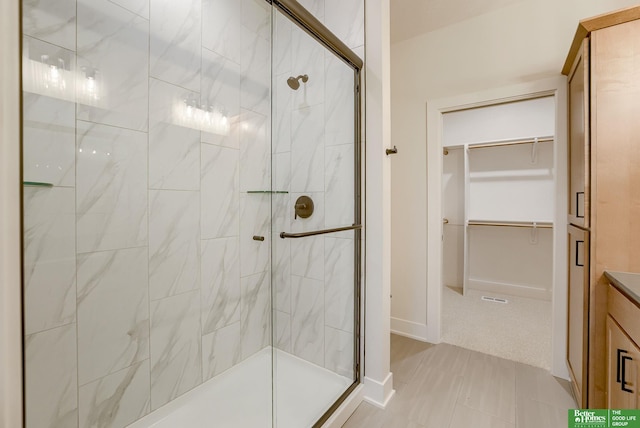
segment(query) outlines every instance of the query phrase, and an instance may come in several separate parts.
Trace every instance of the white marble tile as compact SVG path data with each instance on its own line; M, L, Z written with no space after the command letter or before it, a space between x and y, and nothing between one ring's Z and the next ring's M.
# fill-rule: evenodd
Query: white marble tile
M81 253L146 245L147 241L147 135L140 132L86 122L77 121L76 194L77 226L77 251Z
M284 153L272 154L272 160L273 168L272 172L273 178L272 182L274 191L289 191L291 182L291 152L286 152Z
M146 359L120 371L80 387L79 402L79 416L80 428L100 427L111 428L120 428L126 426L149 413L150 403L150 377L149 360Z
M324 192L307 192L303 193L290 193L290 203L288 207L291 218L291 224L290 229L294 232L306 232L325 228L325 211ZM311 198L314 204L314 212L309 218L294 217L295 212L294 207L295 203L300 196L307 196Z
M57 186L75 186L75 104L71 102L40 95L25 92L23 99L24 112L23 121L23 167L24 181L44 182L53 184Z
M325 18L324 22L328 29L333 33L349 47L353 49L364 44L364 7L364 0L324 0L325 6Z
M279 234L284 231L288 232L290 229L290 217L289 213L290 199L288 194L276 194L272 196L272 237L273 241L272 248L272 276L274 295L273 301L276 310L287 313L291 313L291 248L292 240L279 238Z
M79 73L77 82L78 112L78 119L138 130L146 131L148 126L148 103L149 21L107 0L78 0L78 33L77 60Z
M354 324L354 244L353 239L346 239L325 237L325 254L324 258L325 272L324 293L325 325L348 332L353 332Z
M241 361L241 348L240 323L239 321L203 336L202 338L203 380L206 381L232 367Z
M291 330L292 348L294 355L320 366L324 366L324 319L323 282L296 276L292 276L292 301Z
M202 77L201 106L214 114L214 118L220 117L228 123L228 127L223 127L220 132L206 132L203 128L202 142L234 148L239 148L239 139L238 124L240 120L240 89L241 75L240 66L232 61L212 51L202 48Z
M239 150L203 144L201 148L201 239L207 239L234 236L238 236L239 232Z
M293 95L293 90L287 85L287 80L292 74L287 72L275 77L273 84L273 116L272 120L274 129L273 133L272 150L273 153L279 153L290 152L291 146L292 112L291 114Z
M76 0L24 0L22 3L22 30L24 34L32 36L44 41L75 51L76 43Z
M68 188L46 188L24 187L24 267L25 333L29 334L75 322L76 306L75 203L75 190Z
M274 36L272 57L274 74L279 75L286 73L289 74L292 66L291 59L292 34L293 22L279 11L273 14L273 32Z
M183 0L178 2L169 0L150 0L150 76L196 91L200 91L201 43L201 28L202 24L201 7L201 0Z
M151 301L174 295L200 288L200 192L177 191L150 191L149 224L149 293Z
M270 97L271 75L271 47L270 42L243 26L241 38L242 45L241 46L241 107L266 116L270 115L271 103Z
M325 108L325 143L327 146L347 144L353 144L355 139L354 129L355 109L354 86L354 71L340 59L332 53L327 51L325 54L326 79Z
M203 335L211 333L240 320L240 297L241 293L240 276L239 242L238 237L202 240L201 280L202 284L202 321Z
M274 266L274 270L278 270L273 275L273 286L275 295L273 300L276 309L281 312L287 313L291 313L291 276L290 261L284 257L282 257L282 262Z
M200 291L198 290L151 302L151 341L150 352L151 374L151 411L156 409L198 385L202 379L202 367L200 313Z
M196 99L198 94L159 80L151 78L149 85L149 103L150 107L149 130L149 188L160 189L191 190L198 190L200 186L200 176L199 172L200 158L200 142L201 134L200 130L182 122L179 116L181 108L186 108L185 100Z
M249 194L243 193L240 197L240 267L241 277L244 277L269 270L269 258L271 238L270 237L270 226L271 212L270 195L266 194ZM257 241L253 240L253 236L262 236L266 239L263 241Z
M354 360L353 356L354 350L354 337L353 333L335 329L330 327L325 327L325 368L343 376L350 378L354 378Z
M242 24L253 33L266 40L269 41L271 36L271 5L263 0L241 0L242 6Z
M271 186L271 154L269 124L269 117L247 110L243 110L241 115L240 132L240 188L241 192L252 191L270 190Z
M33 94L37 94L74 104L73 120L75 120L76 84L76 55L74 51L24 35L23 39L22 54L22 66L23 92ZM36 112L45 119L51 119L55 125L68 125L70 119L66 109L61 110L60 106L49 105L44 107L40 105ZM47 111L52 108L55 111ZM62 129L56 131L62 133ZM66 114L61 115L62 111ZM36 120L40 118L36 116Z
M365 54L364 43L363 45L353 48L354 53L359 56L362 60L365 60Z
M354 181L354 145L329 146L325 150L325 223L327 227L336 227L347 226L353 224L355 216L354 209L355 198Z
M274 311L274 326L275 336L274 338L275 342L275 346L279 349L286 352L291 353L291 317L289 313L278 311Z
M76 332L76 324L71 324L25 337L25 360L26 428L71 428L77 426L77 402L78 398L77 383Z
M121 6L128 10L141 16L149 20L149 0L109 0L111 2Z
M325 0L299 0L299 3L313 15L323 23L325 16Z
M324 103L325 97L325 67L324 62L326 49L318 42L300 28L294 27L292 33L292 76L304 75L308 75L308 81L303 83L300 79L300 87L293 92L293 99L292 103L293 109L299 109Z
M208 49L214 51L240 65L241 57L241 40L242 10L242 2L238 0L203 0L202 5L202 45Z
M292 142L291 153L292 173L291 192L313 192L324 191L324 107L320 105L294 111L292 115Z
M289 231L291 227L291 222L293 218L294 212L290 193L275 193L271 195L272 207L272 231L274 239L278 237L278 242L292 242L288 240L284 240L279 237L280 233L284 231Z
M295 240L291 242L291 273L294 275L319 280L324 280L325 269L324 262L325 247L324 242L324 236L314 236Z
M79 385L83 385L148 358L149 354L149 316L147 247L85 254L78 256L78 368Z
M269 275L266 271L258 274L246 277L241 279L242 294L241 303L241 336L242 358L244 360L267 346L271 343L271 299Z

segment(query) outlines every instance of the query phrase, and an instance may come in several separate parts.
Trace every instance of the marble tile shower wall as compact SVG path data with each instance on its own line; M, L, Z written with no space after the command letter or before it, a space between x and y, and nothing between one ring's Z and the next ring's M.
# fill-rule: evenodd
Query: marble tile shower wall
M123 427L270 345L270 197L246 192L270 189L271 59L271 9L263 0L24 0L24 180L51 183L54 187L24 187L27 427ZM265 235L265 242L252 241L252 235Z
M290 192L274 197L274 226L273 283L275 288L274 311L274 342L278 348L347 377L353 377L354 296L353 285L354 251L354 233L350 232L297 240L281 240L276 236L282 229L296 232L351 225L354 221L354 77L351 69L283 16L277 15L274 21L273 66L273 189ZM307 0L300 2L350 47L363 57L364 37L364 0ZM315 213L307 219L295 218L292 208L300 195L309 195L315 203ZM287 86L287 77L307 74L310 80L295 91Z

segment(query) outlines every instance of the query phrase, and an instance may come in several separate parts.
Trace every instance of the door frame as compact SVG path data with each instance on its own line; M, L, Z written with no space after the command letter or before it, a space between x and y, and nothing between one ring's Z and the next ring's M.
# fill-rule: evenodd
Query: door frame
M21 4L18 0L0 1L0 49L4 58L0 66L0 237L0 317L0 426L22 427L23 423L24 402L23 397L23 369L22 304L22 231L21 192L22 186L21 155L22 149L21 82Z
M442 239L443 233L442 214L443 126L443 114L449 112L535 98L542 96L555 96L556 114L554 154L555 188L556 192L553 236L554 256L553 261L551 374L568 380L568 372L566 367L567 327L567 262L566 258L567 244L566 240L567 230L566 218L567 208L567 81L565 76L559 76L510 86L495 88L483 91L427 101L427 292L427 341L434 343L441 343L442 305Z

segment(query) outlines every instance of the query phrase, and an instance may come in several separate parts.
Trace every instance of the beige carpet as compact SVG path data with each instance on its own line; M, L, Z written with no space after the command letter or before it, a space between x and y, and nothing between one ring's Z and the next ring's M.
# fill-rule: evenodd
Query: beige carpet
M442 341L450 344L546 369L550 369L551 361L551 302L533 299L501 295L473 290L469 290L465 296L461 295L460 290L444 287L443 294ZM507 304L482 301L482 295L507 299Z

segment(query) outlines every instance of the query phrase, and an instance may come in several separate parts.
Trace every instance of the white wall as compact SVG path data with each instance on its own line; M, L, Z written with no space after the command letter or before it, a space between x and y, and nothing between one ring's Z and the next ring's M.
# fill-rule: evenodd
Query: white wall
M517 4L393 45L391 54L392 68L392 144L398 145L399 153L394 159L392 174L392 298L391 314L393 327L404 327L411 331L426 331L427 267L427 241L441 237L427 237L427 197L426 102L431 99L441 98L542 79L559 75L579 20L601 13L637 4L637 0L524 0Z
M366 41L365 49L366 102L365 106L366 116L365 156L366 168L366 218L365 225L366 245L365 249L366 277L365 338L365 400L379 407L384 407L393 395L393 380L390 370L390 340L389 329L390 303L389 299L390 287L390 271L391 205L390 182L392 159L385 155L385 148L389 147L391 138L390 107L390 48L389 15L390 0L367 0L365 14Z

